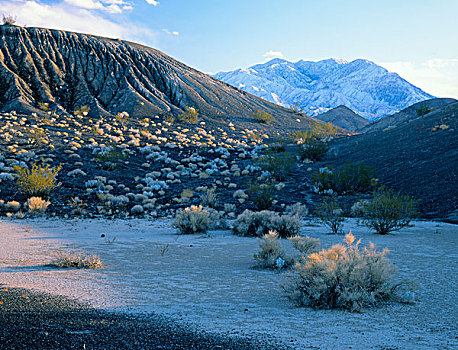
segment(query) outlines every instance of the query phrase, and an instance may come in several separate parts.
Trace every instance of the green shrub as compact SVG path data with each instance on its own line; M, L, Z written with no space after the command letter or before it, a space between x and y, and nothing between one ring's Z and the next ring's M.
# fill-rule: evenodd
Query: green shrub
M186 106L183 114L179 116L179 120L185 122L189 123L194 124L198 123L200 119L198 118L199 114L198 110L193 107Z
M271 122L275 120L271 114L267 112L261 110L257 110L256 112L252 114L254 120L260 123L264 123L266 124Z
M12 16L8 15L3 15L2 22L3 25L15 25L16 21L16 18Z
M368 201L363 203L362 218L362 223L369 228L374 230L379 234L387 234L390 232L398 230L404 227L410 226L410 221L418 215L417 206L417 202L412 198L406 195L401 195L390 189L383 187L381 187L374 191L373 198Z
M316 213L322 222L330 228L334 234L342 233L344 219L343 212L336 201L332 201L325 198L316 209Z
M419 108L416 109L416 112L417 116L421 117L427 114L432 111L432 108L424 104L420 104Z
M300 147L300 153L299 153L301 160L310 159L308 160L318 161L322 160L326 155L329 149L327 142L322 141L312 138L308 138Z
M276 190L274 185L269 183L263 183L259 184L254 184L249 186L247 190L249 198L253 203L257 210L265 210L271 208L273 204L274 196Z
M389 300L393 297L395 287L390 283L394 272L394 267L386 257L388 250L378 252L373 244L360 250L359 245L360 241L354 243L355 237L350 233L345 238L346 245L338 244L327 250L323 250L317 253L313 253L296 263L292 279L289 284L285 286L289 298L300 306L308 306L318 308L341 308L353 311L358 311L365 307L370 307Z
M40 165L35 162L30 169L26 167L22 167L15 165L14 169L17 176L17 184L20 191L29 198L32 197L36 197L47 198L53 190L57 187L56 178L62 166L54 167L54 168L44 162Z
M210 226L210 216L208 211L201 206L193 206L183 209L177 213L173 225L176 229L177 228L180 234L185 234L206 233Z
M218 196L216 192L216 188L212 187L212 188L207 189L205 193L201 195L201 199L203 206L209 207L212 208L216 208L218 203Z
M343 166L335 170L331 167L321 168L311 176L315 184L317 192L322 193L333 194L334 192L339 194L358 193L368 192L373 187L375 179L372 178L375 172L374 167L367 166L360 162L355 165L354 163L347 163Z
M262 156L258 158L258 163L261 168L266 171L270 172L276 180L281 181L285 180L291 173L293 167L296 162L296 158L288 152L277 153L269 154Z
M269 233L263 236L259 243L261 251L253 256L256 261L258 266L260 267L272 269L283 269L287 268L292 265L293 261L289 256L288 258L283 250L282 250L278 234L273 231L269 231Z
M246 210L237 217L233 224L233 231L236 235L261 237L269 233L269 231L275 231L281 237L290 237L298 234L301 227L300 219L296 216L291 216L285 215L281 216L274 212L266 210L255 212L248 210Z

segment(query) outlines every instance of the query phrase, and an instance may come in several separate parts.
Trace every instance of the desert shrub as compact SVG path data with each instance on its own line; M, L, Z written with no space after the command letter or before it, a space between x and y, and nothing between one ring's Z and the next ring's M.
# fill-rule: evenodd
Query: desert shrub
M281 181L285 180L291 173L293 167L296 161L296 159L293 155L288 152L282 152L280 153L273 153L269 154L259 157L257 162L260 167L264 170L270 172L276 180Z
M197 124L200 119L198 118L199 114L198 110L193 107L187 106L186 105L184 113L179 116L179 120L185 122L193 124Z
M115 115L115 120L123 127L125 127L128 123L130 121L130 117L128 113L126 112L120 112Z
M15 25L16 21L16 18L10 15L3 15L2 22L3 25Z
M30 169L26 167L22 167L15 165L14 169L17 176L17 184L20 191L28 197L36 197L47 198L53 190L57 187L56 178L62 166L52 167L44 162L41 164L34 163Z
M179 211L177 212L173 225L176 229L177 228L180 234L185 234L206 233L210 226L210 216L208 211L201 206L192 206Z
M270 113L260 110L258 110L252 114L254 120L260 123L264 123L266 124L271 122L275 119L273 117Z
M37 197L32 197L28 199L26 203L26 207L28 207L31 214L40 214L45 212L50 204L50 202L42 199L43 198Z
M205 193L202 196L201 194L201 199L203 206L209 207L212 208L216 208L216 207L218 203L216 190L213 186L212 188L207 189Z
M254 206L257 210L266 210L272 207L274 198L274 194L275 194L277 190L274 184L268 183L256 183L249 186L247 190L249 199L253 202Z
M170 113L166 113L163 117L163 121L166 123L167 123L171 125L174 123L176 118Z
M319 139L325 139L333 136L337 134L337 126L329 122L328 123L320 122L322 123L316 122L312 122L310 130L313 136Z
M78 109L74 111L74 115L82 117L83 116L87 116L89 114L90 108L89 106L85 105L83 105Z
M16 212L20 210L21 208L21 204L19 202L15 201L8 201L4 206L6 211Z
M272 218L271 224L273 229L282 238L295 236L300 232L301 226L300 220L298 216L283 215L281 216L277 215Z
M375 179L372 178L375 172L374 167L367 166L360 162L356 164L350 162L337 169L333 169L332 167L328 167L320 168L319 171L315 172L312 176L313 181L315 182L316 190L321 193L332 193L334 192L339 194L354 193L363 193L369 191L373 186Z
M292 279L285 289L288 293L289 298L300 306L308 306L318 308L341 308L353 311L357 311L365 307L374 306L391 298L393 294L394 288L391 284L391 280L394 273L394 267L385 256L389 250L377 251L373 244L360 250L359 245L360 241L354 243L355 238L351 233L345 236L345 245L338 244L326 250L311 254L300 262L296 263Z
M308 214L308 208L304 205L299 202L294 204L286 206L285 212L287 215L294 216L298 216L299 218L303 218L307 216Z
M310 254L316 250L320 243L319 239L310 237L308 236L304 237L298 235L288 238L288 239L292 244L294 248L298 250L301 254L302 256L302 260L303 260Z
M417 116L421 117L427 114L432 111L432 108L424 104L420 104L419 108L416 109L416 112Z
M329 149L328 143L314 138L307 138L300 147L299 155L301 160L305 160L307 159L315 161L319 161L323 159L326 155Z
M337 202L329 199L325 198L316 209L316 213L322 222L331 229L332 233L337 234L342 232L344 219L343 210L339 206Z
M352 206L350 210L352 216L358 218L363 217L365 208L365 204L366 205L368 201L366 200L358 200L360 201L356 201Z
M102 268L103 264L100 258L96 255L87 255L75 253L61 253L60 257L59 257L51 263L51 266L62 268L76 268L97 269Z
M266 235L265 234L259 242L259 244L261 251L254 255L254 260L255 259L259 267L274 269L283 269L291 266L293 262L291 258L286 256L283 250L282 250L278 234L274 231L269 231Z
M216 229L223 230L230 228L225 217L218 211L213 208L207 207L208 208L203 208L208 211L209 215L209 220L210 224L209 225L209 229L214 230Z
M237 217L233 224L233 231L236 235L247 236L252 236L261 237L267 234L272 228L272 222L273 218L277 216L275 212L265 210L257 212L254 212L247 209Z
M365 203L363 204L362 223L369 228L374 230L379 234L387 234L390 232L398 230L404 227L410 226L410 221L418 215L417 206L417 202L412 198L406 195L401 195L390 189L383 187L381 187L374 191L373 198Z
M114 170L118 166L120 162L124 161L128 157L125 153L115 148L109 147L103 147L94 151L94 161L100 164L103 169L108 170Z
M291 216L285 215L281 216L272 211L265 210L257 212L254 212L247 209L237 217L233 224L233 232L238 235L245 236L252 236L261 237L265 235L270 231L275 231L281 237L290 237L295 235L300 231L301 225L299 218L296 216Z

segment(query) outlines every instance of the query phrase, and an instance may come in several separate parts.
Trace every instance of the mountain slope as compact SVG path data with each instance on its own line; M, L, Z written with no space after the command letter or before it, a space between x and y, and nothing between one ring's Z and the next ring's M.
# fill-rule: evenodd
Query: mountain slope
M375 166L376 176L382 183L415 197L421 201L420 205L424 217L444 219L457 209L458 197L458 172L458 139L457 135L458 125L458 102L454 102L437 109L414 121L402 123L395 127L339 139L333 142L332 157L328 162L338 166L348 161L357 162L362 161L366 164Z
M344 105L370 120L392 114L413 104L433 97L400 77L396 73L392 73L370 61L361 59L348 62L342 60L330 59L314 62L301 60L295 63L280 59L274 59L266 63L255 65L247 69L239 69L234 71L217 73L214 77L272 102L285 106L298 105L312 115L317 114L340 105Z
M413 122L415 121L421 123L422 117L417 114L417 110L421 107L431 109L430 113L440 110L449 104L457 102L457 100L450 98L437 98L419 102L406 108L399 112L376 121L368 125L360 127L357 131L362 133L367 132L371 132L383 130L388 128L392 128L398 126L403 123ZM442 111L438 112L442 114Z
M276 119L275 125L285 127L305 127L313 118L301 117L301 123L297 122L297 115L286 109L263 100L195 70L179 62L157 50L133 43L88 35L38 28L25 28L14 26L0 26L0 111L37 112L39 103L49 103L51 108L60 112L70 113L84 105L88 105L91 109L90 113L103 115L122 111L126 111L132 116L149 116L169 113L175 115L181 114L187 105L199 109L201 115L219 122L232 120L242 122L251 121L251 114L259 109L272 114Z
M328 111L318 115L317 118L325 122L329 122L342 128L350 131L354 131L363 127L371 123L368 120L360 116L345 106L341 105Z

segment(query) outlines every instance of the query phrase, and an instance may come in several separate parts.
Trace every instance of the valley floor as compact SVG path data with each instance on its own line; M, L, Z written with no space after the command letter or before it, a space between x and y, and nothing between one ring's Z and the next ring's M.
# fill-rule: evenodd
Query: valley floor
M0 283L9 288L10 294L2 288L0 299L25 293L11 288L15 287L67 297L89 303L94 309L114 316L121 312L137 316L153 313L196 330L204 330L228 339L250 338L279 348L280 344L297 349L452 349L458 347L457 327L458 313L456 303L458 226L444 223L418 221L414 227L386 236L374 235L351 220L346 221L345 231L350 231L366 245L372 240L380 249L386 247L390 248L389 258L395 263L399 278L411 280L418 284L415 305L391 304L357 313L335 310L315 310L307 308L297 308L286 298L281 286L288 274L254 268L253 254L258 251L257 239L233 236L229 231L216 231L207 236L177 236L169 220L119 220L115 221L87 220L72 221L39 219L29 220L0 220ZM46 266L63 251L70 252L76 251L99 255L106 266L99 270L56 269ZM342 241L342 236L328 235L324 227L307 222L301 233L320 238L323 248ZM78 332L79 337L91 339L91 332ZM46 344L38 343L43 337L37 335L36 347L46 348ZM229 343L220 343L220 348L232 348ZM0 307L5 309L9 302L4 302ZM29 298L34 304L35 298L32 293Z

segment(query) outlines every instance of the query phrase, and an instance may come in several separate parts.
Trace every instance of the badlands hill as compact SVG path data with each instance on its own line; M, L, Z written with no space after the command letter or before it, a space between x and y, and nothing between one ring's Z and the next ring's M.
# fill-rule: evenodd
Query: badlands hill
M360 116L345 106L341 105L317 116L318 119L325 122L329 122L344 129L351 131L354 131L370 124L368 120Z
M38 112L39 103L49 103L50 109L59 113L71 113L86 104L93 115L107 115L125 111L132 116L139 117L170 114L175 116L180 115L188 105L197 108L204 119L237 123L250 122L253 112L260 110L266 111L275 117L274 125L293 128L307 126L307 123L314 120L305 116L300 117L301 122L297 122L298 116L289 110L249 94L191 68L155 49L129 42L76 33L38 28L26 28L15 26L0 26L0 110L5 112L14 111L27 113Z

